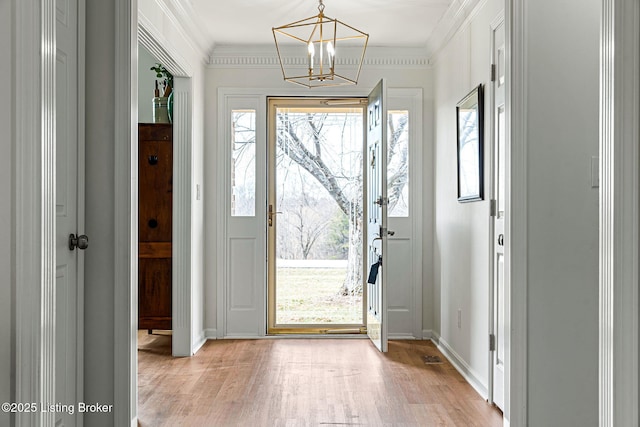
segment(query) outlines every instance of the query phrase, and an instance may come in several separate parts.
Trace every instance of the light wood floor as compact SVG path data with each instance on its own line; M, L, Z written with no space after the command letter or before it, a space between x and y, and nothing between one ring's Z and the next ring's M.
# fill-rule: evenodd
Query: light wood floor
M284 339L208 341L196 355L190 358L174 358L170 357L171 337L167 335L148 335L144 332L139 334L139 391L138 404L139 426L146 427L172 426L346 426L356 425L379 426L502 426L502 417L499 411L485 402L445 359L430 341L390 341L388 354L380 354L367 339ZM427 365L422 358L426 355L439 356L445 363Z

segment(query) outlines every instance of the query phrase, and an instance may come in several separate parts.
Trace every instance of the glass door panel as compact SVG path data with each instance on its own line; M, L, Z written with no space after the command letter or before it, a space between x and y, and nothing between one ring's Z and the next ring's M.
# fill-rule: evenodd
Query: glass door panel
M352 100L353 105L332 106L317 100L270 99L269 203L268 210L269 267L268 302L269 333L309 333L360 332L364 327L363 280L363 110L359 100Z

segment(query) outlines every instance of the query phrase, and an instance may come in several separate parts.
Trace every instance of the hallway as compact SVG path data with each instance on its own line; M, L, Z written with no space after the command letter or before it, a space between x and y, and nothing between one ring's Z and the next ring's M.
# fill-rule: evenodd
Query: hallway
M390 341L388 354L379 353L367 339L281 339L208 341L196 355L190 358L171 358L171 337L167 335L149 335L139 332L139 398L139 427L173 426L294 426L339 425L472 426L502 426L502 416L498 410L488 405L443 357L431 341ZM443 364L426 364L423 356L438 356Z

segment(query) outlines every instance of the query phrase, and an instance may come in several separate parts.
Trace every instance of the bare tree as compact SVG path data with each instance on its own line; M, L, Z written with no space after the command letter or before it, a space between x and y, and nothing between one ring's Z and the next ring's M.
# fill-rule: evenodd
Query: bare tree
M286 156L310 174L327 192L336 203L339 208L349 219L349 233L348 266L346 278L340 291L343 295L362 293L362 288L363 203L362 196L362 147L348 154L356 155L357 165L344 165L342 160L335 158L323 136L323 130L327 123L328 113L289 114L286 110L278 113L277 144L282 157ZM389 165L395 158L398 166L388 178L389 190L389 207L390 211L396 205L407 183L407 171L408 165L407 150L398 150L399 144L407 126L407 117L401 117L397 123L390 123L388 154ZM319 236L306 230L303 234L305 220L301 214L299 220L300 241L313 244ZM340 146L344 148L349 117L346 113L343 118Z
M311 251L318 240L327 228L328 220L316 217L312 212L316 207L311 201L308 193L305 188L304 180L301 180L301 192L298 199L297 207L292 213L295 218L295 222L293 226L297 233L297 239L299 244L303 259L307 260Z

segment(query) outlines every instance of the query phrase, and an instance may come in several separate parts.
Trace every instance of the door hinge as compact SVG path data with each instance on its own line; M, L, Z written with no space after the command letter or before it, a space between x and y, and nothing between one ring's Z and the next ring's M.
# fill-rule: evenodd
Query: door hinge
M495 64L491 64L490 75L490 81L493 82L496 80L496 68Z
M496 217L497 215L497 200L495 199L491 199L490 202L490 216L492 217Z
M496 349L495 336L494 334L490 334L489 337L489 350L491 351L495 351Z

